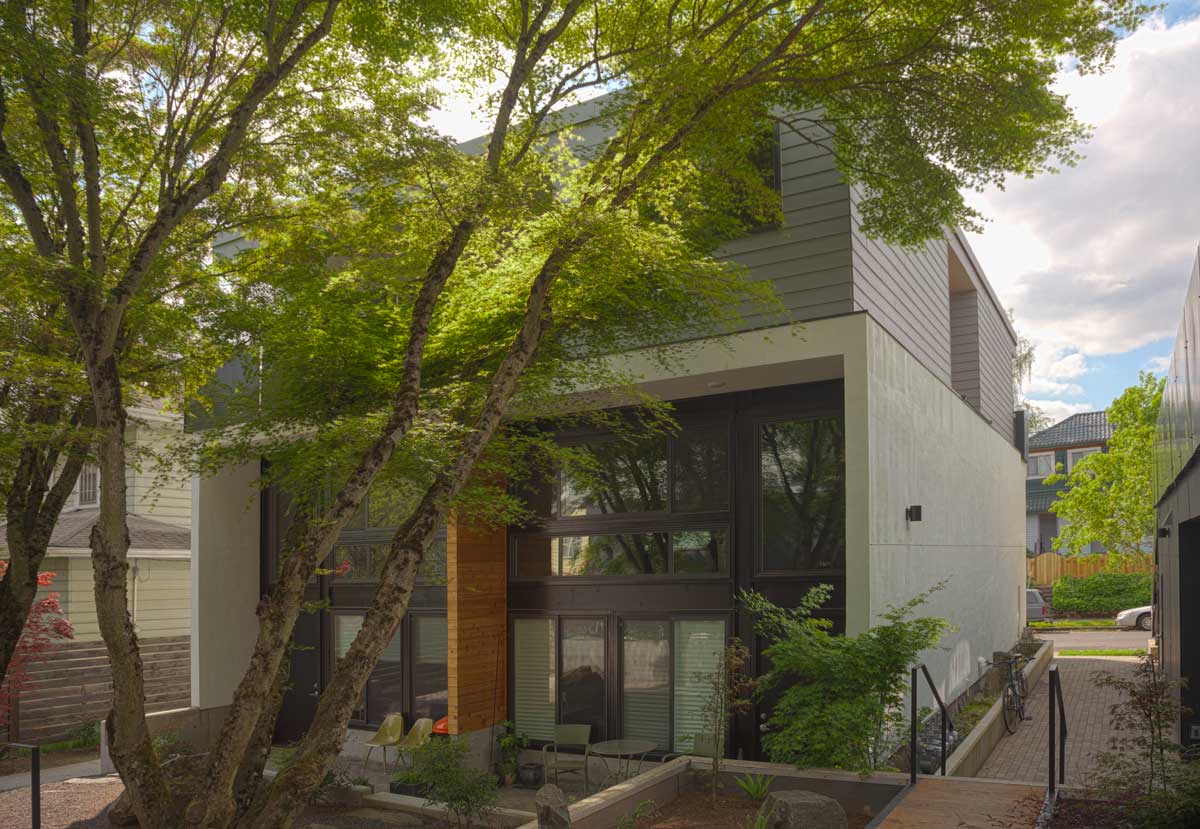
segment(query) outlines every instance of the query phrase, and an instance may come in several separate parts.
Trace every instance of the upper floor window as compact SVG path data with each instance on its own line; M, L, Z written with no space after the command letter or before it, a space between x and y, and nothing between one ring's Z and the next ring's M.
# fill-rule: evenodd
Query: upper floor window
M1067 460L1068 460L1067 467L1068 472L1072 471L1077 463L1084 458L1090 455L1100 452L1100 447L1088 447L1081 449L1073 449L1068 451Z
M1042 453L1044 454L1029 455L1027 462L1027 479L1035 479L1042 480L1054 473L1054 457L1053 453Z
M99 499L99 472L98 467L92 464L85 464L80 471L77 484L77 505L81 507L98 505Z

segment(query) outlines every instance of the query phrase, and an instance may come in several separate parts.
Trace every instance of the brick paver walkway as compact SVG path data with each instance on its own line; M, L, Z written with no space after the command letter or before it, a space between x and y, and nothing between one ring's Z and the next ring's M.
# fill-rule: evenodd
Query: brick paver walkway
M1115 690L1096 685L1094 675L1099 671L1133 674L1136 664L1134 659L1057 657L1056 662L1059 666L1068 730L1066 781L1067 785L1085 785L1093 771L1095 755L1107 749L1111 722L1110 707L1121 698ZM1018 726L1016 733L1002 738L978 776L1044 784L1048 778L1048 744L1049 682L1048 671L1032 690L1026 704L1026 716L1031 718Z

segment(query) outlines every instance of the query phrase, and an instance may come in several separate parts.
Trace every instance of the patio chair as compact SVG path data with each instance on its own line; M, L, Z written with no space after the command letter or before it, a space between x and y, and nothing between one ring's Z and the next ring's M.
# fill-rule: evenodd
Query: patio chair
M565 724L554 726L554 741L542 747L542 760L545 776L548 781L552 774L554 783L558 784L559 773L582 772L586 794L590 789L590 784L588 767L590 758L590 735L592 726L587 724ZM569 747L582 748L584 754L563 753L559 750Z
M376 746L383 749L383 761L385 772L387 768L387 747L395 747L405 738L403 714L388 714L384 719L376 733L364 743L368 746L362 769L364 775L371 753Z
M397 767L402 761L407 768L407 757L416 749L428 742L433 730L433 720L429 718L419 718L415 723L404 739L395 745L398 755Z

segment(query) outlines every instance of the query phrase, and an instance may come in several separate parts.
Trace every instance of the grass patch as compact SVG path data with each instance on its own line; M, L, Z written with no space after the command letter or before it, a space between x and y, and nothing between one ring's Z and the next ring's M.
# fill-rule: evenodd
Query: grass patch
M989 710L997 698L998 694L985 694L981 693L972 700L964 705L952 718L956 730L965 739Z
M1117 628L1115 622L1110 619L1065 619L1057 621L1033 621L1028 623L1030 628L1039 629L1053 628L1062 629Z
M1144 648L1094 648L1090 649L1082 648L1076 649L1065 649L1057 651L1058 656L1140 656L1145 655L1146 651Z

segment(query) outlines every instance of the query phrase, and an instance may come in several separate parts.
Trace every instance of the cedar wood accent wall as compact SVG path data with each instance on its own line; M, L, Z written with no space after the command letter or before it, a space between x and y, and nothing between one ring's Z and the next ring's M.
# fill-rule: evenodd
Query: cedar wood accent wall
M507 654L507 534L505 526L485 526L451 519L447 527L448 684L450 734L463 734L484 729L503 721L507 714Z

